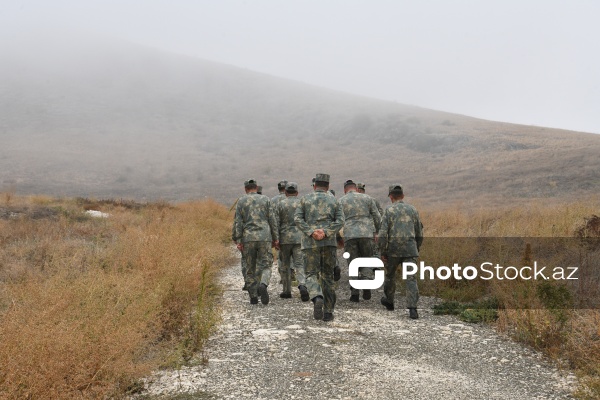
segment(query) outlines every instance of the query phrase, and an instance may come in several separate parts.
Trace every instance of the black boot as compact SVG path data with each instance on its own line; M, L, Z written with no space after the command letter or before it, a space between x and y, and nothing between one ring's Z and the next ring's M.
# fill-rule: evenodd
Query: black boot
M390 302L384 297L382 297L380 301L382 305L383 305L388 309L386 310L393 311L394 309L394 303Z
M261 299L262 304L266 305L267 304L269 303L269 295L267 290L267 286L263 283L261 283L259 287L259 292Z
M334 318L333 313L329 313L325 312L324 314L323 321L332 321Z
M363 289L363 299L366 300L370 300L371 298L371 290L369 289Z
M409 317L412 319L418 319L419 317L416 308L409 308Z
M341 277L341 270L339 266L335 266L334 269L334 281L339 281Z
M280 293L279 297L282 298L292 298L292 296L290 292L283 292L281 293Z
M305 302L309 301L310 297L309 298L309 293L306 287L302 285L298 287L298 288L300 292L301 299L304 303Z
M317 296L313 299L314 305L314 319L318 320L322 320L323 318L323 297L321 296Z

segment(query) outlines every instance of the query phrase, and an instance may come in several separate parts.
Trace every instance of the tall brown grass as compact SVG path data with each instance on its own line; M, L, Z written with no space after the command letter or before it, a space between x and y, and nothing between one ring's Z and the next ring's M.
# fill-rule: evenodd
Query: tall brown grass
M420 281L423 292L451 300L472 301L483 296L494 296L506 307L499 311L499 318L496 324L497 328L518 340L546 353L561 365L576 370L580 377L581 384L576 393L580 398L591 399L600 398L600 310L571 307L549 307L546 300L540 296L541 292L561 295L564 286L549 284L545 282L523 281L502 282L460 281ZM446 238L473 238L477 237L500 238L510 237L553 238L575 237L590 215L597 215L600 209L600 198L594 197L569 203L550 203L543 201L533 201L516 207L510 204L497 207L470 209L462 204L451 205L443 209L420 209L426 235L422 257L433 265L448 265L451 260L458 261L471 259L480 250L474 246L475 240L454 241L451 246L427 246L436 241L431 237ZM600 272L595 267L587 270L577 288L580 296L595 296L597 301ZM541 254L528 254L528 250L524 249L522 262L525 264Z
M137 209L122 206L117 202L103 202L101 211L110 213L110 218L97 219L84 216L85 202L36 197L11 199L11 206L18 205L20 214L0 221L0 398L93 398L122 395L135 387L137 379L162 364L187 359L201 347L218 317L216 302L218 291L213 279L219 268L230 262L228 243L230 219L227 209L211 201L207 201L170 206L164 203L146 205ZM43 218L34 219L29 216L34 209L41 207L49 210Z

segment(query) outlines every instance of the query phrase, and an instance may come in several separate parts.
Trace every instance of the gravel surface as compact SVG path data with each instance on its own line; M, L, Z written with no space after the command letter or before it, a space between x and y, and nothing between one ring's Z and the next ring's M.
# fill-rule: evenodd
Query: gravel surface
M371 300L351 304L347 276L341 278L337 292L338 298L333 322L314 321L312 314L312 302L302 303L296 288L291 299L280 299L279 273L274 265L269 293L272 301L267 305L250 305L247 293L241 291L242 281L239 265L224 270L220 280L226 289L223 296L223 320L218 330L208 342L202 360L198 359L197 365L175 370L157 372L146 380L143 398L212 399L398 399L568 399L577 381L573 374L556 369L539 354L498 334L489 326L463 323L451 316L434 316L431 309L435 299L422 297L419 303L419 320L409 320L406 309L399 309L405 299L397 294L395 311L387 311L379 302L383 289L375 291Z

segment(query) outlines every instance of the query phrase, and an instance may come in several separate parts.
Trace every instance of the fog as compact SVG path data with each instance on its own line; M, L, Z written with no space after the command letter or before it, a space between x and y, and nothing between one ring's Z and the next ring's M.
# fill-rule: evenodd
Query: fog
M487 119L600 133L600 54L597 50L597 39L600 35L600 3L595 1L411 1L176 1L25 1L3 2L0 15L0 31L4 42L18 47L14 34L44 35L55 30L70 32L71 38L78 38L78 32L94 33L191 56L220 62L341 91Z

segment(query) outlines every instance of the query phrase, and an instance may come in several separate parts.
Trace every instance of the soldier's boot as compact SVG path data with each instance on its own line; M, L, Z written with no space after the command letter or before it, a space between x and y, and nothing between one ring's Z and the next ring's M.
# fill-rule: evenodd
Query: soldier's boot
M341 277L341 269L337 264L334 268L334 281L339 281Z
M314 314L314 319L318 320L322 320L324 316L323 313L323 307L324 303L323 298L322 296L317 296L313 298L314 306L314 311L313 316Z
M261 283L259 287L259 292L262 304L264 304L265 305L269 303L269 295L267 290L267 286L263 283Z
M358 304L359 300L359 295L358 290L356 293L352 293L349 300L352 302L357 302Z
M386 297L382 297L380 301L382 305L383 305L388 309L386 310L393 311L394 309L394 304L393 302L389 302Z
M258 297L251 297L250 300L250 304L258 304Z
M292 294L289 292L285 292L285 291L279 294L280 298L292 298Z
M298 287L298 288L300 292L301 300L304 302L306 302L310 300L309 293L306 287L302 285Z
M324 314L323 321L333 321L334 318L333 313L329 313L325 312Z
M409 308L409 315L410 319L417 319L419 318L418 313L416 308Z
M363 299L366 300L370 300L371 298L371 290L369 289L363 289Z

